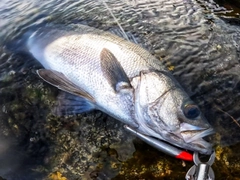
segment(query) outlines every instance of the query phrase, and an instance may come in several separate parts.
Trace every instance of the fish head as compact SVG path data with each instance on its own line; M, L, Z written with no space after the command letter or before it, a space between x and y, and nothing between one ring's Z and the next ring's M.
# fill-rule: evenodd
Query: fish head
M199 108L189 97L186 93L171 75L166 72L141 72L140 76L139 76L132 81L133 86L135 89L135 113L139 126L139 132L149 136L164 140L172 144L188 150L197 151L204 154L210 154L212 151L212 144L202 138L214 133L213 129L201 112Z

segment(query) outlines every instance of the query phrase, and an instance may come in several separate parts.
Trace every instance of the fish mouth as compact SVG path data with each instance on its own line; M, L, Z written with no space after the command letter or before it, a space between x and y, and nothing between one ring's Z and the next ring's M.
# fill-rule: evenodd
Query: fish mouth
M199 147L200 148L204 149L208 149L213 146L212 145L211 143L203 139L205 137L211 135L215 133L214 129L210 127L206 128L203 128L191 125L188 124L188 125L183 124L180 129L180 134L182 138L184 141L185 142L189 144L193 144Z
M214 129L209 125L202 127L191 125L187 123L181 123L180 128L179 130L173 131L161 130L160 132L158 128L153 129L144 127L143 129L139 129L143 126L141 126L138 130L139 135L140 133L150 137L153 137L160 140L160 141L164 141L169 143L175 146L192 151L196 151L202 154L211 154L212 152L212 148L213 144L203 139L210 135L215 133Z

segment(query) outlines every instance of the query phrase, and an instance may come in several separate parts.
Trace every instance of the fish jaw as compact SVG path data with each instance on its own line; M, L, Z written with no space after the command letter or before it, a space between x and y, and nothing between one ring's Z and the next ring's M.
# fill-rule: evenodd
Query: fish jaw
M180 128L180 133L181 137L185 140L184 141L188 143L193 142L198 139L201 138L205 137L214 133L214 129L210 127L208 128L203 128L187 124L188 123L182 123Z
M204 129L202 130L198 130L194 131L194 130L185 131L181 132L181 131L176 132L172 132L166 129L164 130L160 128L154 128L153 130L152 126L148 126L147 124L141 124L138 128L137 130L138 132L148 136L154 137L160 140L162 140L179 147L185 149L192 151L196 151L202 154L211 154L212 152L212 148L213 144L208 142L202 138L209 136L215 132L213 128Z
M213 144L203 139L203 138L208 136L214 134L215 132L213 128L206 128L208 129L197 130L193 130L183 131L171 133L172 132L167 132L164 136L165 140L174 142L173 143L173 144L179 147L184 147L192 151L197 151L203 154L211 154L212 152L212 148ZM173 140L173 139L175 140L176 139L175 143Z
M188 143L193 144L200 147L200 148L205 149L210 149L212 146L212 144L204 140L203 138L208 136L214 134L215 132L213 128L208 128L208 129L197 131L193 131L189 132L187 131L181 132L182 140L183 138L186 143Z

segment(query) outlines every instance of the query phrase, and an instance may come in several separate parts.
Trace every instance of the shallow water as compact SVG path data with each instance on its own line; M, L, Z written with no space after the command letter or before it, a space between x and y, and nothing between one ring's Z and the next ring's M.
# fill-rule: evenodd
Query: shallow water
M117 30L118 26L102 2L86 0L72 1L63 0L49 1L24 0L20 1L10 0L2 0L0 4L0 110L0 115L0 158L1 162L0 169L0 176L9 179L31 179L52 178L51 172L60 172L70 179L84 178L101 179L111 178L119 174L117 177L139 178L142 176L134 176L134 172L120 171L121 166L129 168L126 164L120 164L132 156L135 149L132 143L133 138L124 132L121 124L103 115L93 114L75 117L63 118L51 117L50 110L59 91L41 81L36 75L35 70L42 67L25 52L24 42L27 36L27 32L47 24L66 24L79 23L105 30ZM240 105L240 67L239 63L240 57L240 30L237 15L237 8L233 11L226 5L222 7L212 1L176 0L157 0L153 1L143 0L134 1L126 0L113 1L109 0L108 5L125 31L132 34L140 45L146 48L166 65L189 94L200 106L202 111L210 122L216 129L217 135L214 140L219 144L226 146L238 143L240 139L240 115L239 111ZM160 156L167 164L163 176L153 174L160 171L149 171L141 177L148 179L161 178L166 177L175 179L167 169L172 166L170 161L164 155ZM133 158L140 159L146 154L145 145L138 142L136 146L137 150ZM148 146L153 157L158 153ZM184 177L186 169L181 169L180 177ZM145 166L144 162L139 161L139 166ZM123 142L127 135L127 143ZM131 162L129 166L134 166ZM143 171L138 171L139 175Z

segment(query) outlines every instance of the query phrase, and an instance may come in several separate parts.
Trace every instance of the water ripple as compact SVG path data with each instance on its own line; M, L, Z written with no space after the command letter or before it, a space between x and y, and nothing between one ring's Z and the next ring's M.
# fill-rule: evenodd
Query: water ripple
M120 23L125 31L132 34L138 41L140 45L146 48L167 66L185 89L200 106L207 118L221 135L220 143L225 145L229 144L233 144L240 141L239 127L233 121L232 116L236 121L240 121L240 115L239 111L240 103L240 79L239 75L240 67L240 31L239 26L228 24L228 22L221 19L216 15L218 13L223 14L229 11L212 1L197 0L105 0L109 7ZM0 93L6 93L10 89L17 89L22 86L25 86L29 80L34 81L35 70L41 67L37 62L33 61L31 57L19 51L20 49L24 49L24 34L32 29L50 24L65 24L66 26L73 23L78 23L85 24L105 30L117 28L117 24L104 5L101 0L96 1L92 0L51 0L47 1L27 0L2 0L0 4Z

